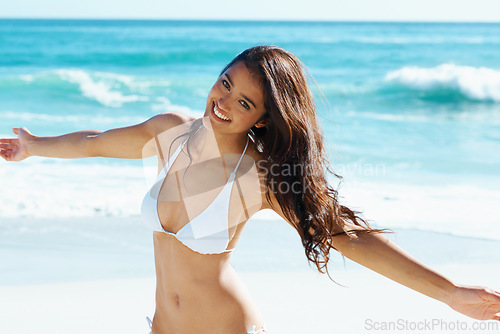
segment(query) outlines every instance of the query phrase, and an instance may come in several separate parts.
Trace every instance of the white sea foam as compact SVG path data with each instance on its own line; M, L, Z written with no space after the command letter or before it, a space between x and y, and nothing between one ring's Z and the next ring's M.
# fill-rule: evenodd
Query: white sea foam
M98 164L83 164L71 161L40 158L31 158L22 163L12 163L0 162L0 178L2 182L2 189L0 193L0 222L2 217L19 217L52 218L109 216L116 217L127 217L139 215L141 200L157 173L157 167L155 158L145 159L143 166ZM500 186L492 181L487 187L466 182L461 178L455 183L446 185L420 184L392 184L386 181L376 182L359 182L348 177L339 190L343 203L354 209L363 211L366 217L373 220L380 226L396 228L416 228L429 231L452 233L458 235L500 239L498 223L500 217L495 209L500 201ZM252 217L256 220L282 220L272 211L264 211Z
M457 121L465 123L486 123L490 125L500 125L500 107L498 104L494 105L484 104L477 104L473 106L468 106L465 110L455 111L451 113L447 110L438 110L435 108L430 108L419 110L412 110L411 112L397 113L362 111L349 110L343 114L354 119L363 118L389 122L423 123L448 122L452 122Z
M19 77L21 80L26 82L29 83L33 82L35 78L34 77L33 75L20 75Z
M364 112L349 111L345 113L347 116L356 118L360 117L378 120L394 122L410 122L414 123L421 122L430 122L434 121L433 118L425 115L390 114L386 113Z
M399 83L412 89L425 91L437 89L447 89L456 90L471 100L500 102L500 70L496 70L483 67L461 66L453 64L442 64L433 68L425 68L413 66L404 67L398 70L390 72L385 76L385 81Z
M58 160L39 158L31 158L21 163L14 163L0 162L0 178L2 182L2 189L0 193L0 217L33 217L40 218L63 217L114 216L137 216L139 212L140 201L146 190L143 168L138 166L95 164L80 164L64 160Z
M115 81L120 82L128 86L133 85L134 81L134 77L133 76L120 74L108 72L101 72L97 71L92 74L99 78L109 79Z
M203 113L202 111L194 110L188 107L180 105L176 105L171 102L170 100L165 97L157 97L155 100L156 103L152 105L152 110L158 112L177 112L186 113L195 117L203 117Z
M488 187L465 183L457 179L456 183L447 185L419 184L397 184L369 182L345 182L340 190L344 203L354 209L363 211L365 217L374 221L379 226L394 228L414 228L423 230L467 236L500 240L500 231L498 225L500 216L495 209L500 201L500 185L492 182Z
M85 119L83 116L73 115L52 115L40 113L23 112L19 112L8 110L6 111L0 111L0 116L1 114L2 119L6 119L18 121L29 121L36 120L56 122L74 122L81 121Z
M32 74L27 74L19 75L15 78L28 84L32 84L38 81L45 86L58 83L52 80L55 76L58 80L67 83L77 85L83 96L96 101L107 107L120 107L125 103L141 101L150 101L150 95L154 89L161 90L171 85L170 81L163 78L138 78L130 75L126 75L109 72L90 71L92 72L76 69L62 69L50 70ZM155 99L157 103L153 105L153 110L163 110L165 105L180 111L185 111L189 108L181 106L174 105L166 99Z
M112 84L103 79L108 78L120 81L129 85L133 78L127 76L106 74L101 76L97 75L93 78L90 74L82 70L70 69L59 69L54 72L63 80L79 85L80 90L85 97L96 100L103 105L109 107L119 107L128 102L144 101L148 101L149 97L134 94L130 95L123 95L120 91L114 90Z

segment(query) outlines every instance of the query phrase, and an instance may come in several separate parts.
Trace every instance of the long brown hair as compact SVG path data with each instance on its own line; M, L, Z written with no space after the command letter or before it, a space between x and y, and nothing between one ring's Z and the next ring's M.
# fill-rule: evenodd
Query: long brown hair
M317 121L313 95L310 91L301 61L288 51L275 46L257 46L248 49L236 56L220 73L223 73L237 62L243 62L247 67L260 81L263 88L265 105L269 121L265 127L252 127L251 131L256 147L265 158L257 163L259 169L265 171L266 197L270 201L270 191L274 194L284 214L300 235L308 260L314 264L320 273L328 273L327 266L332 248L332 239L335 235L346 234L354 238L359 231L351 230L348 226L353 224L362 228L360 232L381 232L386 231L373 228L356 212L338 203L338 192L327 183L326 174L330 173L339 178L331 169L323 143L323 134Z

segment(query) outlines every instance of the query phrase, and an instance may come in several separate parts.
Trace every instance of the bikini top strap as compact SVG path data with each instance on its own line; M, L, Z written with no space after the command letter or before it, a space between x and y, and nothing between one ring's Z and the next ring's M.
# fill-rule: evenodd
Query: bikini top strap
M175 160L185 145L189 138L189 135L178 147L174 153L169 159L162 169L162 170L158 176L158 178L163 177L165 177L171 167L171 165ZM247 137L247 140L245 148L234 170L234 171L230 174L235 176L238 168L248 147L249 141L249 137Z
M242 154L241 155L239 160L234 170L231 174L234 175L236 175L236 172L243 158L244 154L245 154L248 147L249 141L249 137L247 137L247 140L245 148Z
M157 180L165 177L168 172L169 169L170 171L171 166L184 147L189 138L189 134L184 141L180 144L174 152L169 158L161 170L157 177Z
M177 157L177 156L184 147L185 145L188 141L191 135L189 133L186 137L186 138L178 147L174 153L169 159L168 161L168 165L171 165L169 164L174 162ZM195 134L201 129L201 125L194 133Z

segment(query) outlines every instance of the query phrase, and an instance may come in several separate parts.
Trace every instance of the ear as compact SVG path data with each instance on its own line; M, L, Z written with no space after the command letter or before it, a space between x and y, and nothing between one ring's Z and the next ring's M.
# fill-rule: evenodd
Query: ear
M265 126L269 123L269 117L265 117L265 118L257 122L254 126L258 128L261 128Z

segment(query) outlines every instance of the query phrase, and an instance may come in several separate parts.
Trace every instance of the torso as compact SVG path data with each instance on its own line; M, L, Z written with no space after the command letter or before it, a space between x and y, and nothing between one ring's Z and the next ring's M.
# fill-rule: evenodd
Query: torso
M174 235L153 231L157 285L156 298L156 311L153 323L153 334L213 333L222 334L246 333L253 326L260 328L265 323L242 283L230 264L231 253L211 254L199 254L177 240ZM220 159L209 159L202 163L198 158L196 149L190 146L192 161L184 154L180 154L172 165L159 194L158 214L163 228L174 233L179 230L211 203L225 184L229 175L235 168L239 156L225 158L226 172ZM250 140L249 146L239 168L231 191L228 220L229 230L229 240L228 249L234 248L248 219L264 207L261 179L258 175L254 164L259 157ZM159 167L162 168L168 158L160 159ZM183 140L179 140L172 147L172 153ZM164 155L168 157L168 149L164 150ZM179 191L183 198L179 198Z

